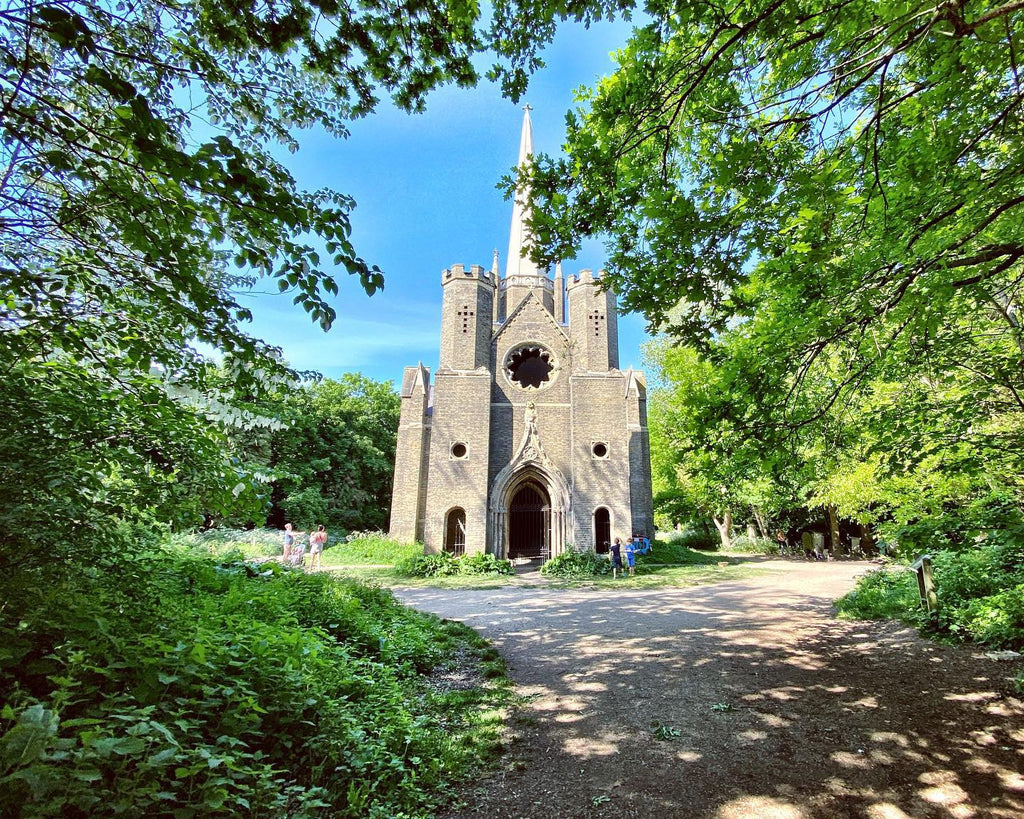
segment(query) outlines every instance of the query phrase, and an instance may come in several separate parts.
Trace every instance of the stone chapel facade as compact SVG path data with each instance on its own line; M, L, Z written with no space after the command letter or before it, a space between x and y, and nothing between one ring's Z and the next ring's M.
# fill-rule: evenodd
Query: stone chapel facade
M404 370L389 534L400 541L423 541L427 553L445 550L458 554L485 551L503 558L547 559L567 549L605 551L614 537L654 533L645 381L642 372L619 369L615 296L587 269L565 280L558 264L553 279L521 254L528 243L525 208L518 199L514 205L506 275L500 278L496 251L491 269L454 265L442 273L443 298L440 359L434 378L422 364ZM520 165L532 152L532 130L527 106L519 151Z

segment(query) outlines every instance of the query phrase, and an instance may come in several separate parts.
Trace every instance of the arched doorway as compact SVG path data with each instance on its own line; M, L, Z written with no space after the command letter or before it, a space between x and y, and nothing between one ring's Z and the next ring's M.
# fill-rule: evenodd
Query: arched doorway
M508 508L508 558L513 559L517 558L544 559L550 558L550 500L547 490L540 484L531 480L522 484L513 495Z
M456 556L461 556L465 553L466 535L466 515L464 510L460 508L454 508L447 513L444 542L444 550Z
M611 531L610 514L608 509L603 506L594 511L594 521L595 549L598 554L606 554L610 551L611 537Z

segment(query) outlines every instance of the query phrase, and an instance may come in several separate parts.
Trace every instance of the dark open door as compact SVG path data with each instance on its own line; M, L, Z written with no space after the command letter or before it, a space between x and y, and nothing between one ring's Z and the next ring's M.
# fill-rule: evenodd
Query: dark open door
M594 514L595 549L598 554L606 554L610 551L611 539L610 515L607 508L601 507L596 510Z
M509 547L508 554L509 558L547 559L550 555L550 539L549 535L550 521L549 502L546 491L538 484L530 482L522 486L513 497L509 507Z

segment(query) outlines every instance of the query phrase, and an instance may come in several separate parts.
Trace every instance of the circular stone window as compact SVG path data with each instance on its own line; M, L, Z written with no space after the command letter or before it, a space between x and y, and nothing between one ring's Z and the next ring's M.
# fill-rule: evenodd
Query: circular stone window
M505 369L508 378L517 386L528 389L538 389L551 381L555 367L552 353L544 347L532 345L517 348L510 352L506 360Z
M593 444L592 451L594 458L599 459L604 459L608 457L608 447L606 443L602 442L597 442Z
M465 443L457 442L452 445L450 450L452 458L457 459L464 459L467 454L467 447Z

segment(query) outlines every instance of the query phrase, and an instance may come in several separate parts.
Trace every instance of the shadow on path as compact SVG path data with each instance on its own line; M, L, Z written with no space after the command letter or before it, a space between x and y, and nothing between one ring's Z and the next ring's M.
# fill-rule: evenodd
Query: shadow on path
M911 630L891 624L833 621L830 600L847 590L866 564L796 563L762 577L688 589L581 591L511 587L470 591L419 589L396 592L405 603L471 625L493 641L510 663L511 675L527 702L513 718L514 735L506 768L466 794L466 807L452 816L526 817L868 817L1021 817L1024 807L1024 705L1007 692L1011 666L976 656L969 650L924 642Z

